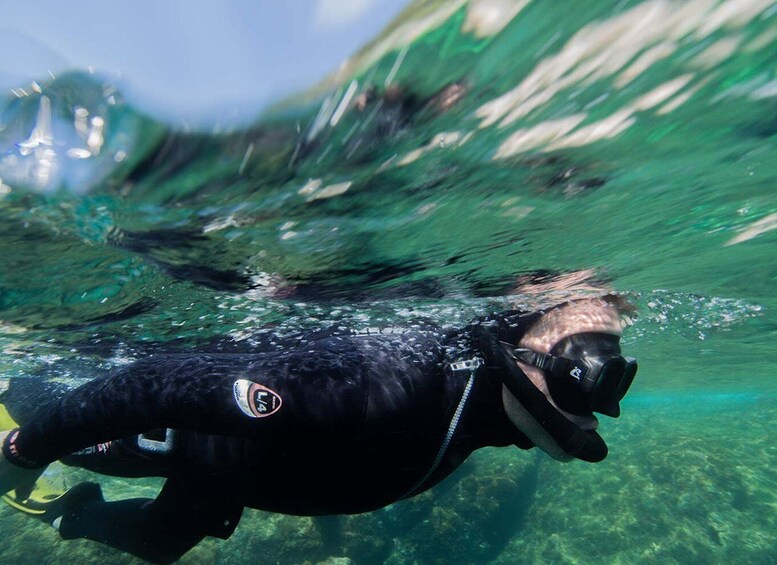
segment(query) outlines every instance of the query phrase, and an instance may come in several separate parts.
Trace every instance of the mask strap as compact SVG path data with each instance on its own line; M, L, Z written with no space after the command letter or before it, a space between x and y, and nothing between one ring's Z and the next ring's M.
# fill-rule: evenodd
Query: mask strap
M504 344L507 348L512 357L517 360L538 368L560 378L571 378L578 382L582 382L588 372L588 368L582 361L563 358L526 348L513 348L508 344Z

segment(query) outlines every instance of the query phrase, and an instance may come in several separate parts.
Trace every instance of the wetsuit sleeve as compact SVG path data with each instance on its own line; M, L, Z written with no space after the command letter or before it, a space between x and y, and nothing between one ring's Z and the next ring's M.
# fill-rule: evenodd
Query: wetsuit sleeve
M138 434L156 428L167 428L240 438L263 440L281 434L288 438L324 436L334 430L340 431L354 429L363 417L365 393L358 378L358 366L361 361L356 355L344 355L351 363L343 364L341 351L325 347L312 347L308 350L288 353L268 365L267 358L253 355L191 355L187 356L161 355L136 362L105 377L96 379L64 395L40 406L20 430L13 444L23 462L34 462L41 466L85 447ZM236 398L234 382L241 379L260 384L277 393L282 405L276 414L266 417L253 416L242 409Z

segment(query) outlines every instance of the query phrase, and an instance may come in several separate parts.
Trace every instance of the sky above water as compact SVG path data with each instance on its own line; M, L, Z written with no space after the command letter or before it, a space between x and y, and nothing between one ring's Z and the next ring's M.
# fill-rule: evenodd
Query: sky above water
M296 0L247 2L236 0L136 0L132 2L105 2L84 0L23 2L0 0L0 35L6 43L0 66L0 92L6 93L33 80L41 81L70 69L90 69L110 75L135 106L169 122L211 125L237 122L254 117L261 108L289 94L306 88L337 68L353 52L376 35L406 4L396 0Z

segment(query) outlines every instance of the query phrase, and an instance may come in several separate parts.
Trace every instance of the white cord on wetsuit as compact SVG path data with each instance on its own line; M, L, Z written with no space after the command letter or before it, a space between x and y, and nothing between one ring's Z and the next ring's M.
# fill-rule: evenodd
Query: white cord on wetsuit
M415 483L413 487L404 494L400 499L405 499L411 495L425 483L436 470L442 461L453 438L464 408L474 383L476 371L482 365L482 361L477 357L472 359L450 364L452 371L470 370L470 375L460 400L451 420L446 434L440 447L433 463L427 472L420 480Z

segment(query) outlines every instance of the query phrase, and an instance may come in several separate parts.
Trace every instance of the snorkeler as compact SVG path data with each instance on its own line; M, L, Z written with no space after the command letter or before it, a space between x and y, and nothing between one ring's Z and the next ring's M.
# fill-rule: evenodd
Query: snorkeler
M14 379L1 399L19 427L1 434L0 492L15 491L6 498L21 508L47 464L57 460L108 475L129 477L160 476L167 479L158 497L106 502L97 483L83 483L33 512L55 527L64 539L88 538L156 563L172 563L206 536L230 537L245 507L298 515L329 515L367 512L425 491L444 479L476 449L487 446L538 447L556 459L598 462L608 454L593 411L617 418L620 404L636 373L636 361L620 356L621 304L616 296L572 301L535 313L506 312L480 319L456 331L444 331L433 324L418 322L404 328L361 335L338 327L292 340L273 335L254 353L155 354L67 392L59 385L34 379Z

